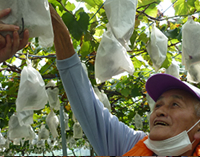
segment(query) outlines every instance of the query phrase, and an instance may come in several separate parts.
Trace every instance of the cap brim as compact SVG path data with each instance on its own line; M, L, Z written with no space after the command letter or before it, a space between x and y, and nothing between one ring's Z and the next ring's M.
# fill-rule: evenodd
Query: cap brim
M186 82L184 82L171 75L167 74L155 74L148 79L146 83L146 89L148 93L154 101L158 101L157 100L164 92L169 90L172 89L179 89L184 90L189 92L195 96L200 100L200 89Z

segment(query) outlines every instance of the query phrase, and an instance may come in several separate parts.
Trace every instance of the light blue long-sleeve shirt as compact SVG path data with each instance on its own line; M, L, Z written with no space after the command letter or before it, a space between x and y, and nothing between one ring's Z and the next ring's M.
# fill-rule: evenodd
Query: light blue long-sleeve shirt
M80 124L83 130L94 149L98 156L120 156L124 154L130 150L134 145L146 135L143 131L136 131L130 128L126 125L118 120L118 118L110 113L102 104L94 93L93 88L82 66L79 58L77 54L72 55L74 56L64 60L57 60L57 67L59 71L62 81L65 90L68 98L71 105L72 110Z

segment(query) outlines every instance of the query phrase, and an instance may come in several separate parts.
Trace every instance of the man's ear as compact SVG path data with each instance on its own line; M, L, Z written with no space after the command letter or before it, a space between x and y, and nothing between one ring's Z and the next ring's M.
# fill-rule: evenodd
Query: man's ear
M197 132L194 134L194 138L197 140L200 140L200 122L197 126L198 128Z
M194 134L194 138L197 140L200 140L200 131L199 131Z
M198 130L199 133L200 131L200 123L197 124Z

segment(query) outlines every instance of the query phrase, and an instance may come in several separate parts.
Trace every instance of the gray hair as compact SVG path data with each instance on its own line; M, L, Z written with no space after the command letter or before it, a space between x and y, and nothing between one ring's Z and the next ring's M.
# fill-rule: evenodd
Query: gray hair
M199 101L195 101L194 106L195 112L197 117L200 117L200 101L198 100Z

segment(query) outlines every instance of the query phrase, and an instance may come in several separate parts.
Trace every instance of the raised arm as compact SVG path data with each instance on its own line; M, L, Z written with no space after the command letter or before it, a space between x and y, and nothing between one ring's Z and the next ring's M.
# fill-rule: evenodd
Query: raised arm
M80 124L83 130L94 149L97 155L106 156L121 156L129 150L141 139L146 135L140 131L135 131L119 121L117 117L112 115L103 105L99 100L95 94L92 86L82 66L79 58L77 54L75 53L68 30L62 20L56 12L51 5L51 10L54 33L55 38L54 40L56 49L57 57L57 67L59 71L65 91L70 102L72 110Z

